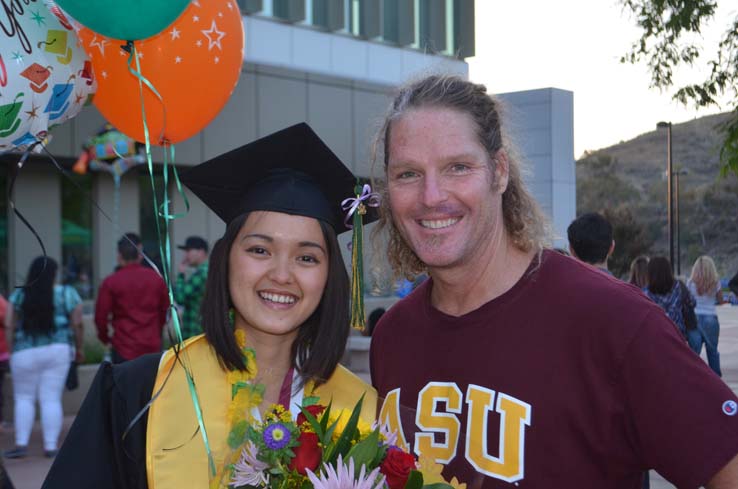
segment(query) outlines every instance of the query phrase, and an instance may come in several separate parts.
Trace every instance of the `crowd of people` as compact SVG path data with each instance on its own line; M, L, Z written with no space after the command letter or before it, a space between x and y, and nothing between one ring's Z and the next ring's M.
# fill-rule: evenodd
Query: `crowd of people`
M697 258L685 283L674 275L668 258L635 256L626 281L613 276L607 263L616 247L612 227L600 213L577 216L567 230L569 249L551 249L548 223L526 185L496 99L483 86L452 76L432 75L400 87L377 134L379 213L366 212L364 222L378 218L378 230L388 237L386 256L397 278L425 277L390 309L370 314L371 385L340 366L349 332L350 286L336 236L347 230L346 200L355 197L356 178L306 123L292 126L202 163L183 175L182 182L227 224L223 236L211 247L197 235L187 238L171 296L180 308L182 340L163 353L162 330L174 310L165 283L156 271L143 265L139 237L129 232L118 241L119 268L102 282L95 307L97 336L111 350L112 362L103 363L58 454L61 397L69 361L82 359L80 298L71 288L53 284L57 266L47 257L34 261L25 287L12 295L5 314L6 338L14 384L16 445L5 457L25 457L36 393L40 398L46 455L55 458L43 488L128 488L230 487L230 471L242 452L238 434L263 420L272 405L280 405L295 420L305 399L315 398L338 409L350 409L363 397L362 419L396 434L399 447L444 463L444 472L475 488L492 489L525 483L528 487L647 488L649 470L656 470L678 487L738 487L738 398L721 379L716 308L724 300L715 264L708 255ZM698 357L705 346L708 364Z

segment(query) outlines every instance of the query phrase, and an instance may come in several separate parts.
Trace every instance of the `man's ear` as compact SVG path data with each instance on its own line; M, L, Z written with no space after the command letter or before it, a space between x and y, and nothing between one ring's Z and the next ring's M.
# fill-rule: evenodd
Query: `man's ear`
M493 158L494 163L494 187L501 195L505 191L508 185L509 177L509 159L504 149L500 149Z

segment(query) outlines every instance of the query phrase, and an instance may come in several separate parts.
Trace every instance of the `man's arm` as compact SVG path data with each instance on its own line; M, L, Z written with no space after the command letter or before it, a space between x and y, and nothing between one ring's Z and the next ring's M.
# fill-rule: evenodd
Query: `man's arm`
M738 455L737 455L712 478L706 486L707 489L732 489L738 487Z
M112 294L106 282L103 282L98 292L98 296L95 309L95 322L97 329L97 336L104 345L108 345L110 341L108 328L109 322L109 318L112 308Z

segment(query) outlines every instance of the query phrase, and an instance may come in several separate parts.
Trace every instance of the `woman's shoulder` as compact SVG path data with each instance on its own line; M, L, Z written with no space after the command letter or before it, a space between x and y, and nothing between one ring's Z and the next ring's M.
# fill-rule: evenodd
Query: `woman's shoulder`
M321 402L331 402L335 408L352 410L359 400L363 398L362 418L373 421L376 417L377 397L377 391L368 383L342 365L338 365L328 381L314 389L312 394L321 398Z

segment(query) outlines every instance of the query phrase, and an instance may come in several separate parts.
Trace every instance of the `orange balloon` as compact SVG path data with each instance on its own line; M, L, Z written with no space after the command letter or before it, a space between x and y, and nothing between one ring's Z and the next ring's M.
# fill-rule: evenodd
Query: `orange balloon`
M151 38L133 42L140 64L140 72L161 95L161 100L144 84L144 102L150 141L159 145L178 143L194 135L201 130L220 112L232 93L239 79L244 54L244 37L243 24L239 9L234 0L192 0L191 4L177 20L164 31ZM81 26L78 32L83 47L91 59L99 90L92 101L107 120L121 132L138 141L144 142L144 132L140 98L139 79L127 69L129 54L122 48L127 42L104 37ZM130 66L136 70L135 59Z

